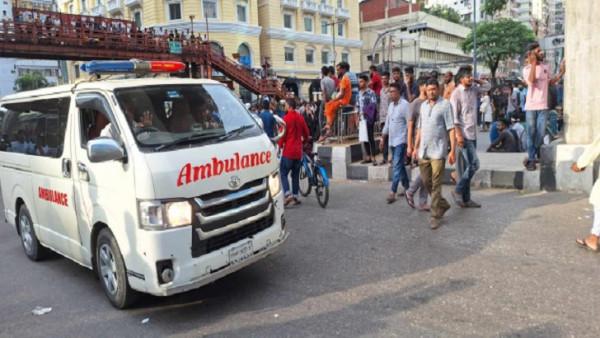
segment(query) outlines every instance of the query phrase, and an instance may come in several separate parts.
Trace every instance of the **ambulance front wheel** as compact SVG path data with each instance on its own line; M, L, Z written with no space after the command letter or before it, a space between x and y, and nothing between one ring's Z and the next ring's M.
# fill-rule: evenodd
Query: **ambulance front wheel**
M33 261L38 261L46 257L48 253L48 249L42 246L37 238L31 217L27 208L24 203L19 209L18 214L18 221L19 233L21 238L21 242L27 257Z
M117 243L109 228L103 228L100 232L97 238L96 251L95 255L96 263L96 270L105 293L112 305L120 310L128 307L134 302L137 297L137 293L129 287L125 264Z

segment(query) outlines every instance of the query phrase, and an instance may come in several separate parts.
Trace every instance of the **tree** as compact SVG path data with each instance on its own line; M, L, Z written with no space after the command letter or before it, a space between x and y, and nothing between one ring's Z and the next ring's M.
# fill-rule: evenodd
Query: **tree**
M15 84L14 89L19 92L24 91L32 90L47 87L51 84L48 81L40 72L34 71L35 72L28 73L21 76L15 80Z
M508 0L486 0L483 6L483 12L488 15L492 17L498 12L504 9L508 2Z
M488 21L478 24L476 28L477 42L477 54L478 59L482 59L491 71L492 79L495 83L496 71L500 62L508 59L523 53L527 44L533 42L535 38L531 29L519 22L511 19L501 19L497 21ZM471 32L463 42L461 46L464 51L468 53L473 51L473 33Z
M435 5L428 8L426 7L422 10L427 13L441 18L452 22L460 24L461 22L461 17L459 13L454 9L447 6Z

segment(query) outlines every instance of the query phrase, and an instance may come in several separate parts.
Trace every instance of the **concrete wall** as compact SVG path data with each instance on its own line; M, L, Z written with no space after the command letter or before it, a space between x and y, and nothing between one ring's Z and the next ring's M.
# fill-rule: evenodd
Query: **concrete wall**
M565 105L566 143L571 144L590 144L595 137L600 136L600 95L598 91L599 82L597 76L600 72L600 63L596 60L600 52L600 41L597 36L597 22L600 11L600 1L566 1L566 10L565 55L567 69L564 88Z

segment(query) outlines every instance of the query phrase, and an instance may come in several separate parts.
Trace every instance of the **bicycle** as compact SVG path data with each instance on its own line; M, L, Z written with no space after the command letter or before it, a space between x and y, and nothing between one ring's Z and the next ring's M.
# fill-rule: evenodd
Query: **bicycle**
M311 193L313 185L315 187L315 191L318 203L322 208L326 208L329 198L329 179L325 169L314 153L309 156L308 154L304 153L302 160L302 165L300 171L300 193L305 197Z

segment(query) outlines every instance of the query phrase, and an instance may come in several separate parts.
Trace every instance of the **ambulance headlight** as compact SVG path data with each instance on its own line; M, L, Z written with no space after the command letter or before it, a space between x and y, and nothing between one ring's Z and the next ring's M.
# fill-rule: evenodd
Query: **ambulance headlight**
M281 181L279 173L279 171L276 171L270 175L269 176L268 184L270 193L272 197L276 196L281 190Z
M176 227L188 225L192 224L192 208L189 202L185 201L181 201L179 202L173 202L165 204L165 208L167 219L167 223L169 227Z
M141 228L148 230L161 230L189 225L192 223L192 208L189 202L185 201L170 202L154 201L139 201L139 215Z

